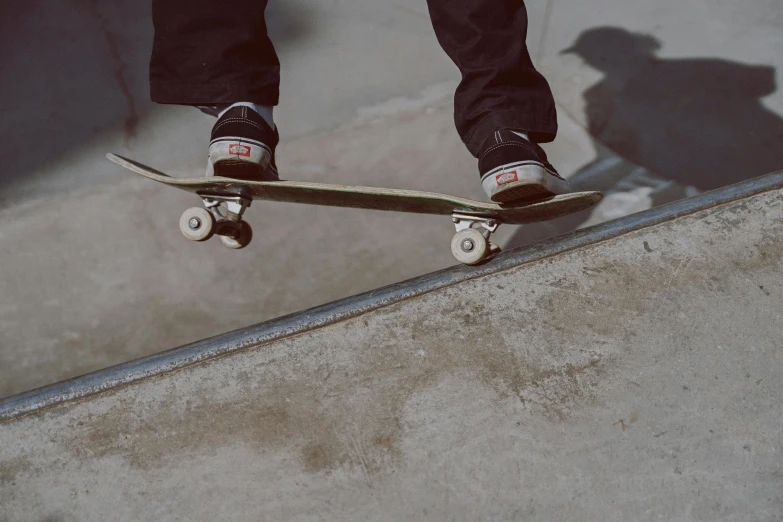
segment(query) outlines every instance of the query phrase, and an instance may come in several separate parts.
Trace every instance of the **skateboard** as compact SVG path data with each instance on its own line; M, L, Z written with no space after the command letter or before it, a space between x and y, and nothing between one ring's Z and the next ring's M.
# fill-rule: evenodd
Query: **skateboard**
M580 192L557 196L530 203L502 205L431 192L291 181L246 181L220 177L176 178L132 160L110 153L107 158L118 165L152 180L196 194L203 200L203 207L192 207L184 211L179 221L180 230L187 239L194 241L205 241L217 234L225 246L235 249L246 247L252 239L252 228L241 217L254 200L264 200L305 204L450 216L456 230L451 242L451 251L458 261L471 265L478 264L499 249L488 240L501 224L525 224L546 221L594 206L603 198L601 192Z

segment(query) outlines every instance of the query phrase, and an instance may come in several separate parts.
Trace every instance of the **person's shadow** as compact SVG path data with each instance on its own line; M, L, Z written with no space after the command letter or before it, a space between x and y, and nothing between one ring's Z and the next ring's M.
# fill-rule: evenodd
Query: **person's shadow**
M783 119L763 105L761 98L776 92L775 69L769 66L744 64L718 59L662 59L655 56L661 45L657 38L612 27L601 27L585 31L565 53L573 53L604 74L604 78L584 92L587 129L595 142L598 158L569 178L575 190L602 190L607 196L627 194L643 187L648 207L663 204L685 196L731 184L783 168ZM590 214L586 212L544 224L522 227L507 244L507 248L521 245L573 229L584 223ZM609 218L622 214L621 209L609 209ZM643 210L630 205L629 211Z

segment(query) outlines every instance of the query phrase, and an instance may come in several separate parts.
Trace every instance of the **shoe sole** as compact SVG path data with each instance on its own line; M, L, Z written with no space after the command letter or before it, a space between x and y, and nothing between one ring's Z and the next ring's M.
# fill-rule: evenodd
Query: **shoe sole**
M271 177L267 172L272 156L270 149L263 143L245 138L235 137L224 137L211 141L209 152L213 167L215 176L219 176L247 180L263 180Z
M534 183L515 183L501 188L490 197L491 201L504 204L517 203L527 201L532 201L544 199L554 196L554 193L542 186Z
M553 196L570 192L567 182L547 171L541 163L535 162L526 162L514 164L505 165L485 175L482 181L483 188L493 202L504 204L517 203L545 199Z

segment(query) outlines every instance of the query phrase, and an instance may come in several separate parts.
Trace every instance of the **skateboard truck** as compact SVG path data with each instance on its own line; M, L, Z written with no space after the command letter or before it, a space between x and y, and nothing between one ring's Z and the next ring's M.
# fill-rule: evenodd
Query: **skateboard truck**
M488 255L498 253L501 249L489 241L491 234L496 231L500 224L496 219L461 213L452 213L452 221L455 225L456 233L451 242L452 253L457 260L465 264L474 265L486 259Z
M252 198L244 196L222 196L199 194L203 201L204 207L191 207L181 214L179 225L182 233L187 239L194 241L205 241L218 234L222 243L229 248L238 249L243 248L249 244L252 238L252 230L249 224L241 219L244 212L252 203Z

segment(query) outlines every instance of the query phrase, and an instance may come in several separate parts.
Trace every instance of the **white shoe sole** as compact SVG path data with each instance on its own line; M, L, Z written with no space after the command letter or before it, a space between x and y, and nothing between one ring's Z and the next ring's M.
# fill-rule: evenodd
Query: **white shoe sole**
M490 200L499 203L510 203L531 200L537 200L572 192L567 182L546 170L542 163L533 161L512 163L498 167L487 173L482 178L482 186Z
M227 137L217 139L211 142L209 149L210 162L213 169L213 175L244 179L253 178L260 179L272 176L276 178L276 172L264 175L271 163L272 153L268 146L258 141L236 137Z
M210 157L212 157L215 164L224 161L230 160L256 164L263 168L267 167L271 159L271 152L268 146L260 142L245 138L231 137L217 139L211 142L209 150Z

